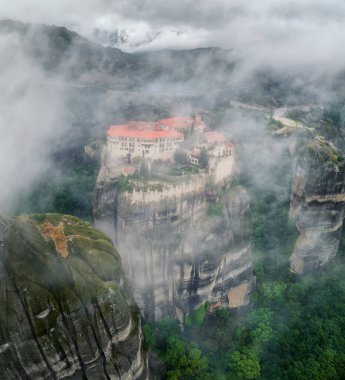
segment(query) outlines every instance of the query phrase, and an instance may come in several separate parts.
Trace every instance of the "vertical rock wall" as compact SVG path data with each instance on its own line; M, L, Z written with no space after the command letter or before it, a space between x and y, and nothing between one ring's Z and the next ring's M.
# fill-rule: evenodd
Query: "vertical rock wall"
M303 165L300 159L296 159L294 170L294 177L290 210L290 216L296 220L296 226L300 233L295 245L295 247L290 259L290 267L293 272L299 273L303 273L314 270L321 267L327 263L336 255L341 237L343 221L345 214L345 169L344 165L334 166L336 165Z
M149 320L155 320L167 317L174 317L182 321L185 315L196 309L207 301L212 309L223 307L237 308L249 304L249 295L253 286L253 278L252 261L250 253L251 219L248 193L241 187L225 190L226 186L209 189L204 188L199 192L177 196L168 197L155 201L146 201L144 192L142 199L133 201L131 197L119 191L115 179L100 175L96 190L95 213L98 225L109 233L111 231L121 256L129 278L133 286L135 299L144 316Z

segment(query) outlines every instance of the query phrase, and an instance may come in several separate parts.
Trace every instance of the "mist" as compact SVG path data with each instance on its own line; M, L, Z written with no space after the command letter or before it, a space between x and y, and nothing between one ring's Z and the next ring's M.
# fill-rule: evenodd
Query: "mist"
M0 17L10 17L42 23L66 25L92 38L94 28L108 30L121 29L121 22L131 24L138 34L157 33L158 37L145 45L135 41L136 46L126 49L135 53L130 55L115 49L105 49L63 29L33 25L24 33L8 32L1 37L2 68L1 75L2 92L1 107L6 111L2 114L1 129L11 131L2 142L4 183L8 184L3 192L1 204L5 205L19 191L31 189L29 185L48 172L63 172L62 161L68 167L85 159L83 151L86 144L104 140L104 133L110 124L122 123L132 119L153 120L177 114L188 115L194 112L209 111L216 114L221 110L222 118L214 117L213 127L220 128L227 123L226 129L242 143L252 147L247 155L256 169L275 160L271 156L282 149L276 142L266 147L264 131L267 119L242 117L233 119L229 102L233 99L260 104L267 107L266 117L276 106L301 104L328 104L344 98L341 87L343 64L343 49L339 49L344 33L339 31L344 9L335 0L326 10L322 4L300 3L280 7L275 3L266 1L258 7L243 3L217 1L217 8L204 1L195 9L187 2L178 6L168 1L169 12L158 3L154 6L129 2L110 3L87 1L82 7L77 3L70 5L66 2L43 3L36 7L36 12L26 12L33 6L30 2L0 5ZM24 128L27 132L26 143L17 149ZM265 146L264 153L257 156L256 146ZM164 28L175 31L165 40ZM176 49L195 47L199 49L167 51L172 46ZM263 185L270 183L269 178L257 178ZM188 45L179 44L179 37L188 39ZM57 153L58 161L52 161L52 150ZM206 49L207 46L220 46L227 49ZM169 38L174 40L175 46L170 45ZM254 179L259 170L253 169Z
M145 234L154 213L166 218L161 225L161 237L152 231L152 241L157 237L157 257L165 269L154 276L152 248L147 260L152 260L149 272L153 284L160 275L170 277L172 266L166 265L175 246L181 245L190 256L185 263L185 272L176 270L188 300L189 273L197 285L197 254L207 252L208 239L216 241L209 255L217 253L217 243L235 242L231 249L237 250L234 236L242 237L250 274L257 276L258 286L248 324L235 336L258 356L258 341L267 352L265 372L272 373L270 357L279 339L286 339L293 327L302 325L294 309L302 310L303 300L313 297L301 288L306 284L289 272L289 258L294 249L298 233L295 223L288 219L293 183L297 137L293 134L274 137L269 127L275 109L282 107L311 105L319 107L318 120L306 117L303 121L325 136L342 152L344 148L345 89L345 2L338 0L325 2L308 0L288 2L265 0L256 3L237 0L165 1L105 0L49 1L19 0L0 4L0 22L0 132L0 172L2 184L0 195L0 213L69 213L92 222L98 220L92 202L104 191L100 204L105 219L97 225L114 237L115 232L114 219L115 185L109 175L109 183L98 181L108 126L115 124L125 124L132 120L152 121L174 116L204 115L211 128L223 132L235 145L236 171L222 191L230 196L221 203L215 198L212 205L205 200L203 214L185 213L184 221L189 223L194 218L202 218L195 245L193 228L173 234L170 227L179 218L163 209L148 210L143 217L128 223L128 244L123 244L123 252L131 251L133 263L123 258L123 265L133 265L140 273L142 266L133 259L142 258L149 239ZM265 314L270 306L270 322L260 319L278 332L274 339L269 334L261 340L253 337L255 324L249 321L257 311ZM225 205L237 191L241 191L238 214L228 215L229 228L224 228ZM204 330L206 344L203 349L218 366L218 341ZM325 162L320 178L342 189L342 174L333 174ZM325 284L335 274L343 276L331 267L322 279ZM202 347L204 343L195 332L198 328L189 330L190 337ZM335 156L332 168L340 169L344 161L340 154ZM214 234L210 228L212 222L222 234L229 233L230 238ZM235 107L232 100L248 104L255 109ZM330 213L329 220L343 213L342 206ZM123 212L125 225L128 211L135 207L130 202ZM345 246L337 223L340 252ZM233 334L237 325L231 321L226 328ZM138 289L143 290L143 280L137 274ZM311 293L318 288L309 277ZM233 351L232 335L226 346ZM205 238L205 248L195 248ZM94 185L110 185L99 191ZM309 219L311 229L318 216ZM224 350L223 369L228 369ZM231 236L231 226L239 229ZM205 258L203 270L210 264ZM241 226L243 214L248 218ZM252 274L251 249L254 257ZM241 235L245 229L248 234L245 238Z
M29 188L43 172L51 169L49 157L55 141L61 138L65 127L63 120L64 106L64 94L62 89L49 86L49 77L31 59L25 52L25 47L19 37L15 35L0 36L0 53L2 58L0 65L0 84L1 88L0 101L0 128L2 137L0 141L0 169L2 185L0 196L0 210L4 212L17 193Z
M282 149L276 144L266 148L267 154L257 156L256 145L262 146L267 119L233 118L229 104L230 100L237 99L251 103L260 103L268 107L266 117L272 108L287 104L307 104L311 102L329 102L339 98L339 91L333 91L332 87L336 73L332 71L326 76L315 65L308 71L303 63L287 68L277 60L272 58L270 65L264 60L250 58L250 48L245 57L236 49L202 49L178 51L139 52L129 55L115 49L105 49L63 29L21 23L12 30L7 28L1 38L2 65L1 80L3 91L1 95L2 118L1 129L9 132L3 140L2 160L5 187L1 197L2 208L7 210L10 202L20 192L30 192L31 185L47 174L59 176L75 165L85 161L84 146L91 143L103 141L107 127L111 124L122 123L135 119L154 120L171 115L189 115L195 112L209 111L216 114L221 110L221 118L211 116L213 127L222 128L225 122L229 133L253 148L247 155L255 164L254 168L260 168L262 159L269 164L275 151ZM258 178L263 185L270 183L269 178ZM26 130L25 144L18 144ZM254 169L254 179L259 170Z
M172 1L160 2L156 0L152 2L120 1L115 3L105 0L99 1L89 0L85 2L51 1L47 3L43 1L24 0L13 3L3 2L0 6L0 17L47 24L64 25L88 37L92 37L95 29L106 32L123 31L128 35L123 42L119 41L119 47L129 51L191 48L213 46L236 50L239 57L247 58L250 65L270 65L287 69L295 67L309 66L318 71L327 72L341 70L345 52L341 48L345 39L343 24L345 15L345 4L340 0L334 0L327 2L306 0L289 2L265 0L257 4L247 1L234 0L230 1L218 0L214 2L203 0L196 5L187 0L177 3Z

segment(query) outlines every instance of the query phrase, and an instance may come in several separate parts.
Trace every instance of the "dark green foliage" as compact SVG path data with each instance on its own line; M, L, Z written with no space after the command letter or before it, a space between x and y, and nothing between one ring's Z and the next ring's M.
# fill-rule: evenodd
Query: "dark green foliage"
M203 322L205 318L206 312L208 308L208 303L203 304L205 305L200 306L197 310L186 316L185 321L185 326L187 327L198 326L202 325Z
M45 221L46 219L46 214L33 214L32 217L34 220L40 223Z
M208 210L208 215L213 216L221 216L223 212L223 205L219 203L213 203L209 205Z
M207 370L208 368L208 360L194 344L189 344L183 338L179 337L180 329L176 321L170 319L166 319L156 323L154 326L152 325L145 324L143 328L145 336L145 340L151 350L155 350L159 354L166 364L167 368L166 378L171 380L184 378L189 379L209 379Z
M258 353L254 350L250 350L245 348L241 351L236 351L232 352L228 366L230 370L232 370L239 379L253 379L257 378L260 374L260 366L259 357Z
M208 362L206 357L202 356L202 352L197 348L191 345L187 345L183 340L175 337L169 337L167 349L165 356L165 362L168 368L167 375L167 379L174 380L183 379L201 379L199 380L210 378L207 374Z
M146 342L152 350L156 351L161 352L166 349L167 339L170 337L177 337L180 332L180 327L178 323L175 319L170 319L169 318L159 321L153 325L145 323L143 329L145 336Z
M177 177L180 177L199 173L199 169L197 166L193 165L187 163L182 165L180 162L179 166L168 161L160 160L154 160L151 166L151 176L152 178L164 181L176 183L180 179ZM179 161L182 162L183 160Z
M327 164L332 163L336 165L342 161L343 161L343 157L339 150L331 143L320 136L316 136L313 140L309 142L301 148L300 154L306 159L310 159L315 162L316 168L323 164Z
M26 213L32 213L53 212L65 214L71 214L88 220L92 220L92 201L94 188L99 169L99 164L95 162L90 162L71 168L64 168L62 172L58 172L46 173L46 176L34 185L30 191L17 198L13 208L15 214Z
M176 163L180 165L184 165L187 164L188 159L186 151L181 149L177 149L174 154L174 159Z
M231 185L232 187L236 187L240 185L241 184L240 181L240 177L238 175L234 175L232 179Z
M268 125L268 129L270 129L274 130L283 128L284 124L279 121L275 120L272 118L271 118Z
M288 118L298 121L304 122L307 112L301 109L294 109L287 111L285 116Z
M132 186L131 186L129 181L127 177L123 175L121 175L118 180L117 185L120 192L130 191L132 190Z
M149 173L148 166L146 161L145 156L142 156L140 164L139 173L138 173L141 178L147 179L149 177Z
M203 146L201 150L199 162L201 167L203 168L207 168L209 163L209 157L207 151L207 149Z
M264 169L270 172L258 173L270 179L270 183L264 186L252 176L242 175L240 180L251 193L252 200L253 234L252 243L257 281L257 287L253 299L253 310L240 317L236 317L226 310L217 311L215 315L206 314L204 319L197 323L194 315L187 318L184 329L173 341L160 340L160 355L170 369L168 360L178 366L176 370L169 369L171 378L184 378L180 369L187 360L185 345L189 341L208 358L208 367L204 377L210 376L215 379L307 380L311 379L330 380L340 380L345 378L345 278L343 274L345 254L345 235L342 239L338 257L322 271L301 279L288 272L288 260L297 237L296 227L288 218L290 198L292 161L287 151L282 151L281 156ZM152 345L157 347L157 342Z

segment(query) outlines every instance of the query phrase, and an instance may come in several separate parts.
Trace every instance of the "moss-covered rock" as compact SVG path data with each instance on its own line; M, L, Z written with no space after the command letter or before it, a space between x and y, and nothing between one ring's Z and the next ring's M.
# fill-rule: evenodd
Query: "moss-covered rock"
M128 379L146 377L146 361L142 346L142 337L139 313L135 305L123 274L120 259L109 238L89 224L74 217L55 214L47 214L12 218L0 218L0 369L2 379L78 378L91 379L130 378Z

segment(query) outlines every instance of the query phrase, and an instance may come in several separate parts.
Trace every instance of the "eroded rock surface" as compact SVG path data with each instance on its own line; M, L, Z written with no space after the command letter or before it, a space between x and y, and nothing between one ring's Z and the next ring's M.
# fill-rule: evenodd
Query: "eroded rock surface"
M254 282L250 250L251 228L251 218L249 206L249 198L247 192L241 187L229 188L229 184L210 189L203 187L199 191L195 190L169 196L168 192L140 193L121 192L117 184L118 178L109 176L104 168L99 177L96 189L95 213L98 226L113 236L134 289L134 295L138 305L147 320L155 320L167 317L173 317L182 321L185 315L200 307L204 302L209 302L211 310L222 307L238 308L248 305Z
M300 233L293 252L290 259L290 266L292 271L298 273L303 273L317 269L329 262L337 253L342 233L342 227L345 214L345 169L344 165L325 165L321 166L303 165L300 159L296 159L294 171L294 178L290 211L290 216L296 219L296 226Z
M109 238L86 223L76 218L51 214L36 217L0 218L0 367L1 379L58 379L62 378L85 379L142 379L147 378L146 354L143 349L141 325L139 311L135 305L123 274L120 259Z

